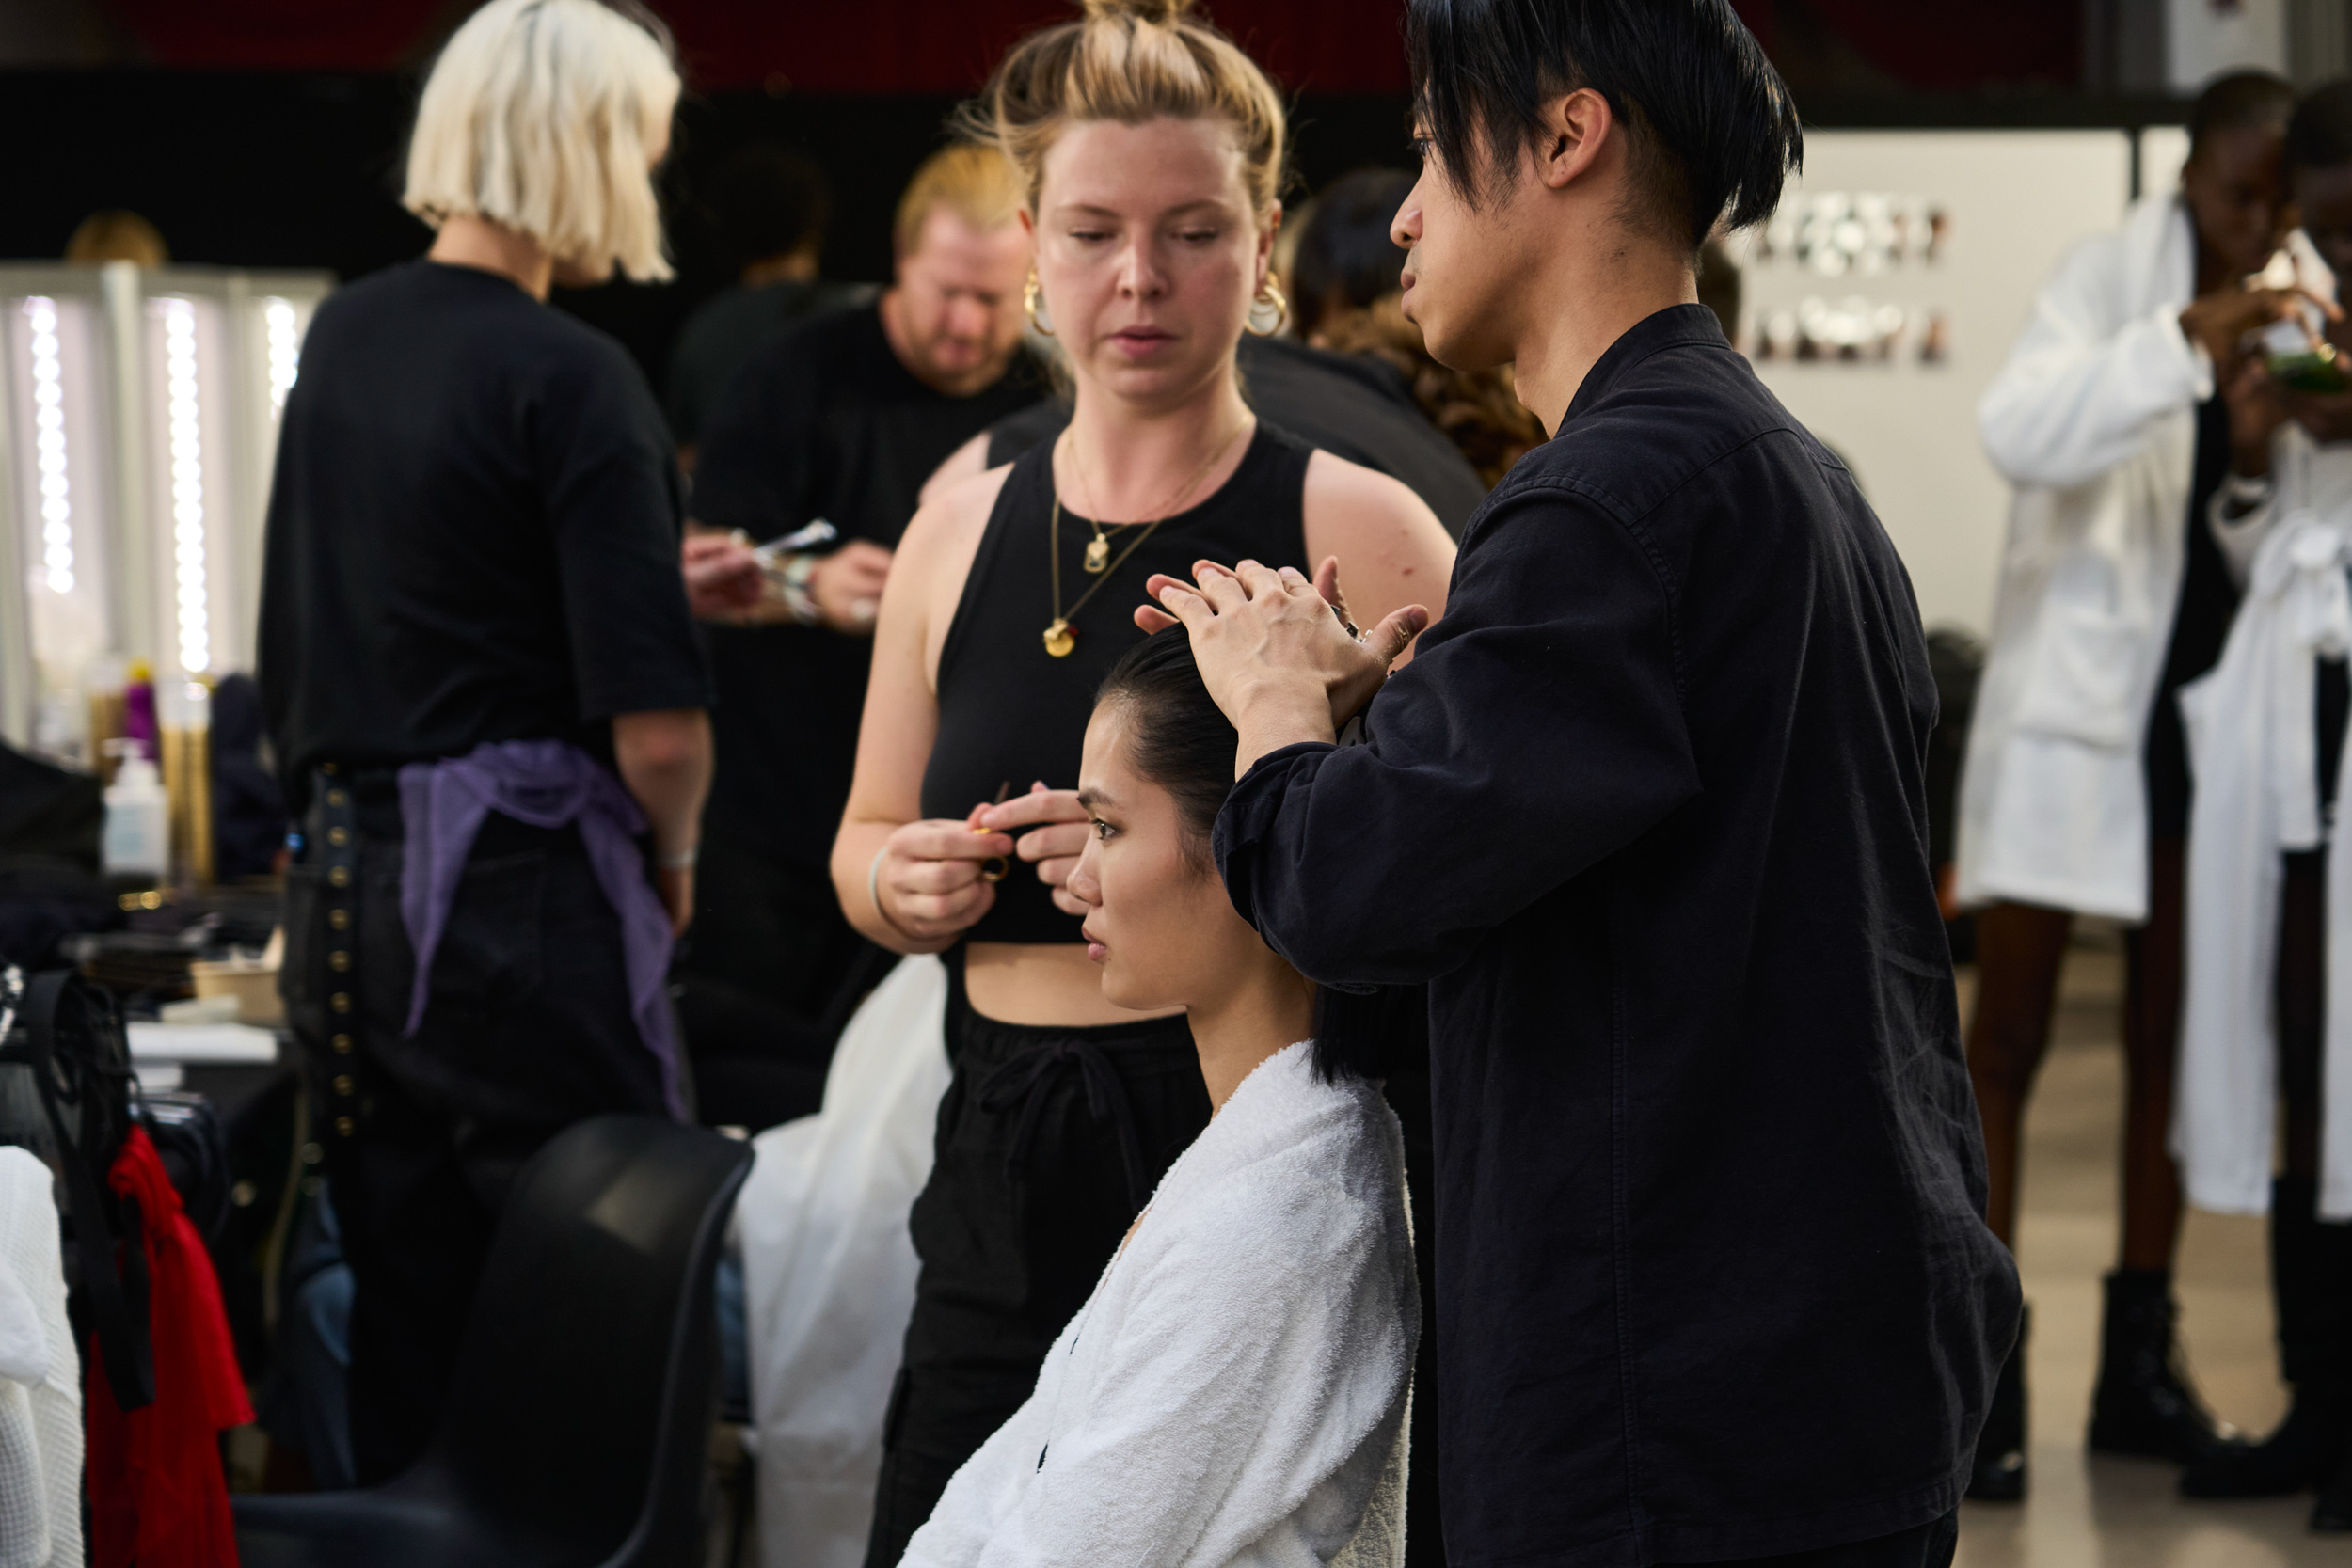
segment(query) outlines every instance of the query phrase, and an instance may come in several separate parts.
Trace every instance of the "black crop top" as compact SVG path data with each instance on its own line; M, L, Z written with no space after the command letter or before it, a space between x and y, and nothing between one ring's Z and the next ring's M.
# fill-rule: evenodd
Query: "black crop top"
M1053 788L1073 788L1097 688L1122 653L1142 637L1132 618L1153 572L1187 578L1196 559L1232 563L1245 557L1309 571L1303 530L1303 484L1312 448L1261 420L1242 461L1226 483L1200 504L1160 524L1071 619L1076 646L1065 658L1049 656L1041 639L1056 614L1048 555L1054 442L1041 442L1017 460L999 493L942 650L937 675L939 724L923 782L922 812L929 818L962 818L1007 784L1018 796L1040 779ZM989 912L964 934L968 941L1041 944L1079 942L1081 920L1057 910L1029 863L1016 862ZM1064 506L1059 531L1063 601L1072 601L1099 580L1082 569L1092 525ZM1113 534L1113 561L1125 544Z

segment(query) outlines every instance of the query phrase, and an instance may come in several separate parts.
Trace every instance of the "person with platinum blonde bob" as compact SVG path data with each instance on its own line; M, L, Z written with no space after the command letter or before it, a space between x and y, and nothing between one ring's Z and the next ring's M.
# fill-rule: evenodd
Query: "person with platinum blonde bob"
M1335 1008L1317 1009L1318 992L1234 911L1210 855L1211 828L1232 783L1236 732L1207 694L1184 629L1168 628L1132 647L1107 677L1086 734L1079 780L1090 834L1067 884L1091 909L1082 927L1106 1001L1137 1013L1184 1007L1213 1110L1211 1124L1172 1164L1087 1301L1052 1346L1030 1398L958 1472L901 1560L912 1568L1037 1563L1393 1565L1403 1560L1407 1403L1420 1312L1398 1124L1372 1079L1383 1067L1382 1038Z
M652 391L619 343L545 305L550 285L669 277L650 171L666 151L679 84L659 23L592 0L492 0L456 29L425 84L411 141L405 204L438 230L428 254L338 291L317 313L284 414L267 521L258 671L289 803L304 827L287 887L284 991L355 1291L350 1334L350 1411L356 1479L370 1485L405 1469L434 1431L503 1198L523 1163L567 1124L603 1112L688 1114L665 980L673 940L692 908L697 824L710 768L707 682L677 566L683 507L675 456Z
M1018 172L1036 260L1025 290L1033 321L1061 346L1075 394L1069 429L1009 465L946 486L908 524L883 590L854 775L831 865L843 908L865 935L898 953L942 953L950 975L946 1022L955 1074L938 1114L935 1164L909 1219L921 1271L889 1420L867 1563L891 1568L957 1468L1031 1396L1046 1352L1088 1294L1169 1164L1206 1126L1212 1107L1182 1010L1126 1006L1103 993L1079 927L1088 906L1066 886L1091 830L1074 787L1096 689L1139 633L1130 610L1151 574L1250 556L1303 570L1343 558L1362 613L1376 618L1411 601L1438 610L1453 548L1434 515L1401 483L1312 449L1253 414L1234 369L1241 334L1278 330L1287 312L1269 268L1288 135L1280 96L1257 65L1179 0L1089 0L1083 16L1016 43L966 119L970 132L1002 150Z

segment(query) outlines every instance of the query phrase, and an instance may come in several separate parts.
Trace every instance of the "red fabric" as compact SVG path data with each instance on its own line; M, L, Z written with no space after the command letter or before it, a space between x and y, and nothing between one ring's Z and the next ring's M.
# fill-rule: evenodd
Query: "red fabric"
M153 1404L126 1414L117 1404L106 1378L103 1357L93 1338L87 1363L87 1486L92 1507L93 1568L236 1568L238 1559L219 1446L220 1432L255 1419L234 1354L212 1263L146 1132L135 1126L108 1174L109 1188L137 1206L151 1291L151 1327L156 1395Z

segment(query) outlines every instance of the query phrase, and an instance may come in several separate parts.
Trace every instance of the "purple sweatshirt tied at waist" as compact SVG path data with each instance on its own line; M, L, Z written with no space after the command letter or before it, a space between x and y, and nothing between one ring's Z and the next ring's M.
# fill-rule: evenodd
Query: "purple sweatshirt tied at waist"
M687 1119L674 1020L664 990L674 939L670 920L650 882L637 839L648 827L643 813L613 774L568 741L538 739L485 743L463 757L403 766L398 776L405 840L402 913L417 966L405 1035L414 1036L427 1009L433 961L478 831L492 810L535 829L576 825L597 880L619 919L632 1014L642 1038L660 1066L666 1103L674 1118Z

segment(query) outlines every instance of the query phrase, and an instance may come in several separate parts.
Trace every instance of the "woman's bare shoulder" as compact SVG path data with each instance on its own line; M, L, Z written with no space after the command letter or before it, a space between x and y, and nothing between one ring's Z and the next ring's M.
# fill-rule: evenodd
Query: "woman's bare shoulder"
M1331 515L1335 519L1352 514L1381 524L1414 523L1425 517L1434 525L1436 516L1415 492L1395 478L1319 449L1312 453L1307 470L1304 499L1309 509Z
M955 481L930 491L901 537L898 554L900 562L936 563L958 562L957 577L967 567L1012 467L1009 464Z

